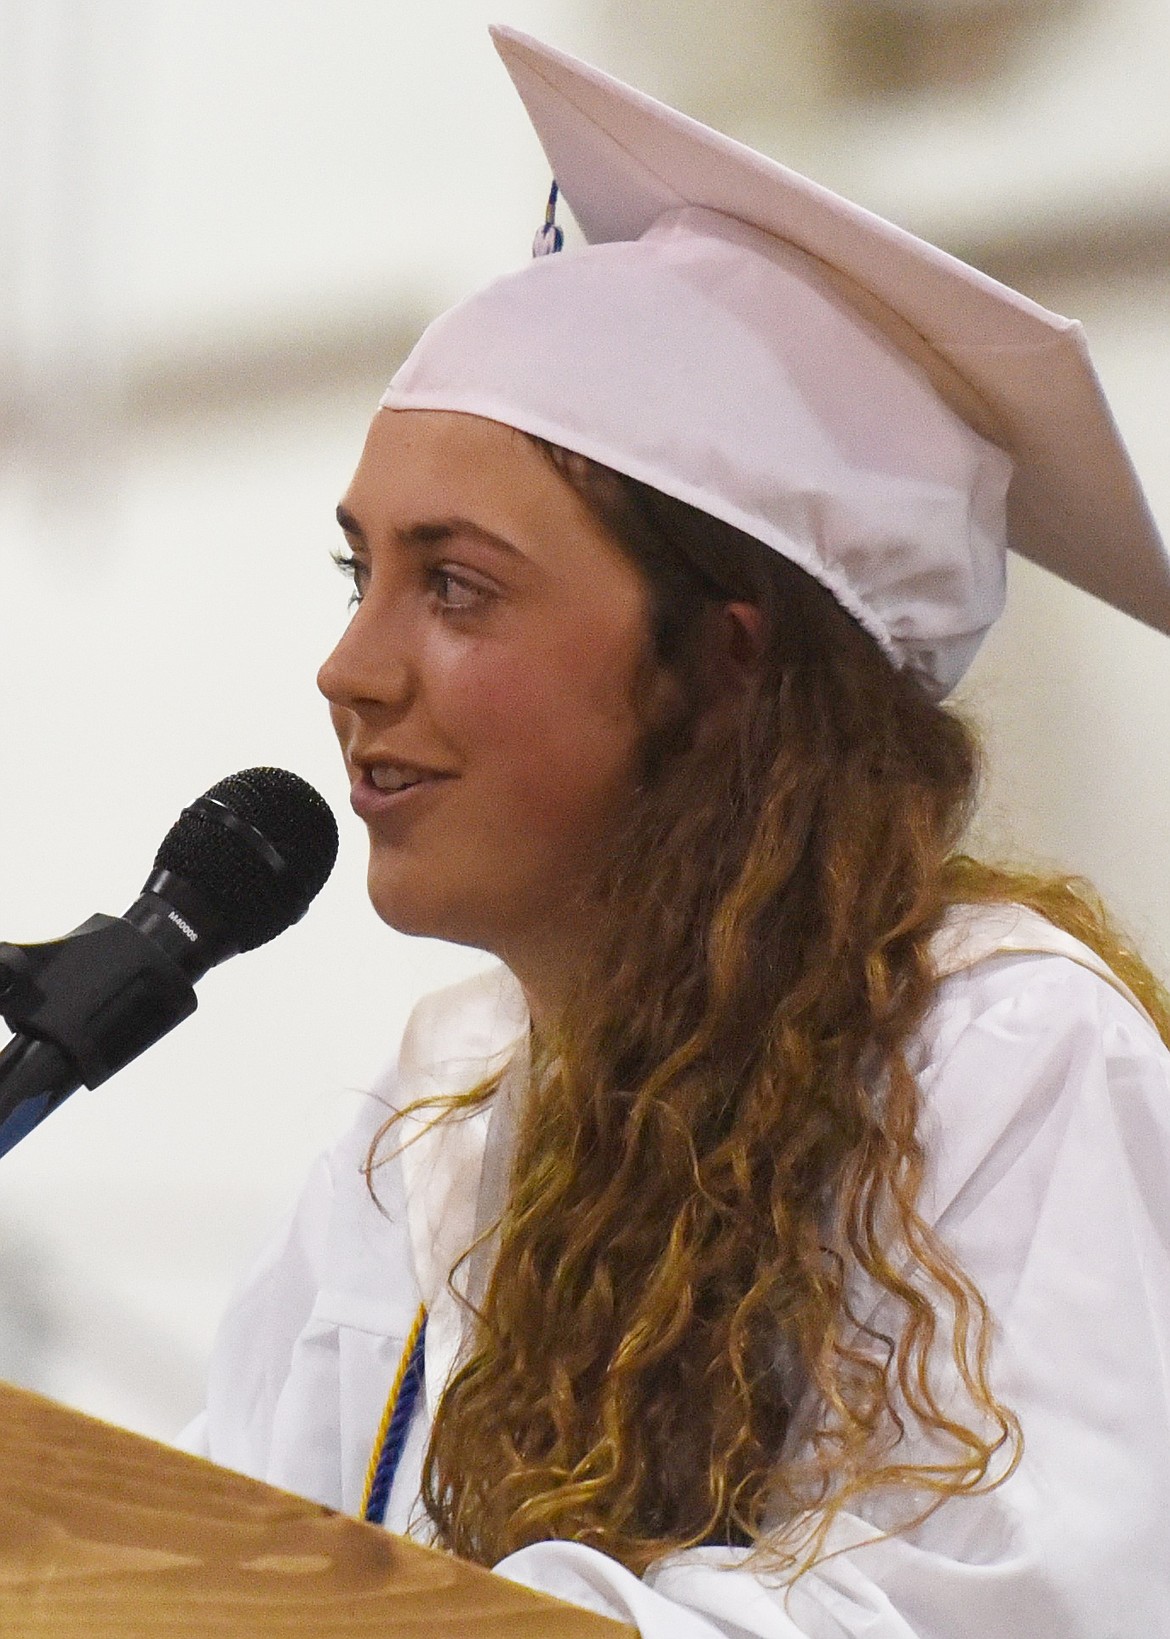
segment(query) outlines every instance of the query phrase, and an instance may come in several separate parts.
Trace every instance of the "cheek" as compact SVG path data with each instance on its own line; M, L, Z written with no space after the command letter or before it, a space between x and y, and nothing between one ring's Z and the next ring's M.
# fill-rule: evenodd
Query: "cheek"
M634 702L635 659L629 643L584 642L521 655L498 655L475 676L467 676L463 699L467 721L475 727L470 747L482 777L485 799L500 810L497 815L534 837L562 838L576 830L592 829L624 795L634 778L643 731Z

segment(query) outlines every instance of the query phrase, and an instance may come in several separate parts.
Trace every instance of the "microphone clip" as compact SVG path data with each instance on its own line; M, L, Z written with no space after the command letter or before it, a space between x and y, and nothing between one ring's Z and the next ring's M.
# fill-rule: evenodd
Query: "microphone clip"
M53 1044L72 1062L82 1083L91 1090L105 1081L197 1008L192 979L153 940L126 919L97 914L62 938L37 944L0 943L0 1016L15 1033Z

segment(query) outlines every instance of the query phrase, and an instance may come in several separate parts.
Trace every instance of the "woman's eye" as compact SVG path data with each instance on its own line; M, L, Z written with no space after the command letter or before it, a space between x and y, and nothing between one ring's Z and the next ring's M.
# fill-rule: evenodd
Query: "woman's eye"
M480 606L490 594L482 587L461 575L436 565L425 571L425 585L442 610L454 612L470 611ZM371 568L365 559L340 549L335 549L331 555L336 566L354 584L349 603L352 608L362 602L368 589Z
M440 604L444 609L456 611L475 609L488 595L485 589L441 567L437 567L430 572L430 582Z
M331 555L336 566L354 584L349 603L351 607L360 604L365 592L368 575L367 566L359 559L352 554L336 548Z

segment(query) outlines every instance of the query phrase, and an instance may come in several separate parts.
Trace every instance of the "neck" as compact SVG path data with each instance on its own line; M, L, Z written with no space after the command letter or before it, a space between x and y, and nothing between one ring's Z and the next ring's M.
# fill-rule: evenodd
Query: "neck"
M564 921L559 919L557 927L542 930L542 936L528 935L524 940L494 951L511 971L521 986L528 1006L534 1037L547 1039L563 1009L581 949L580 929L575 926L571 933L567 931Z

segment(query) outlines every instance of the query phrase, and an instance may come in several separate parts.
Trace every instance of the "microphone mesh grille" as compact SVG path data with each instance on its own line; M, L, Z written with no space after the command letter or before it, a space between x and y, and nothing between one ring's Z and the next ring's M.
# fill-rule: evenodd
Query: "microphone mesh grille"
M245 834L231 828L203 810L186 808L164 838L155 859L155 869L169 869L207 897L229 927L241 952L269 941L302 916L331 873L338 849L337 827L330 808L312 785L287 770L259 767L228 776L209 789L205 796L222 804L260 833L284 861L285 869L276 869Z

